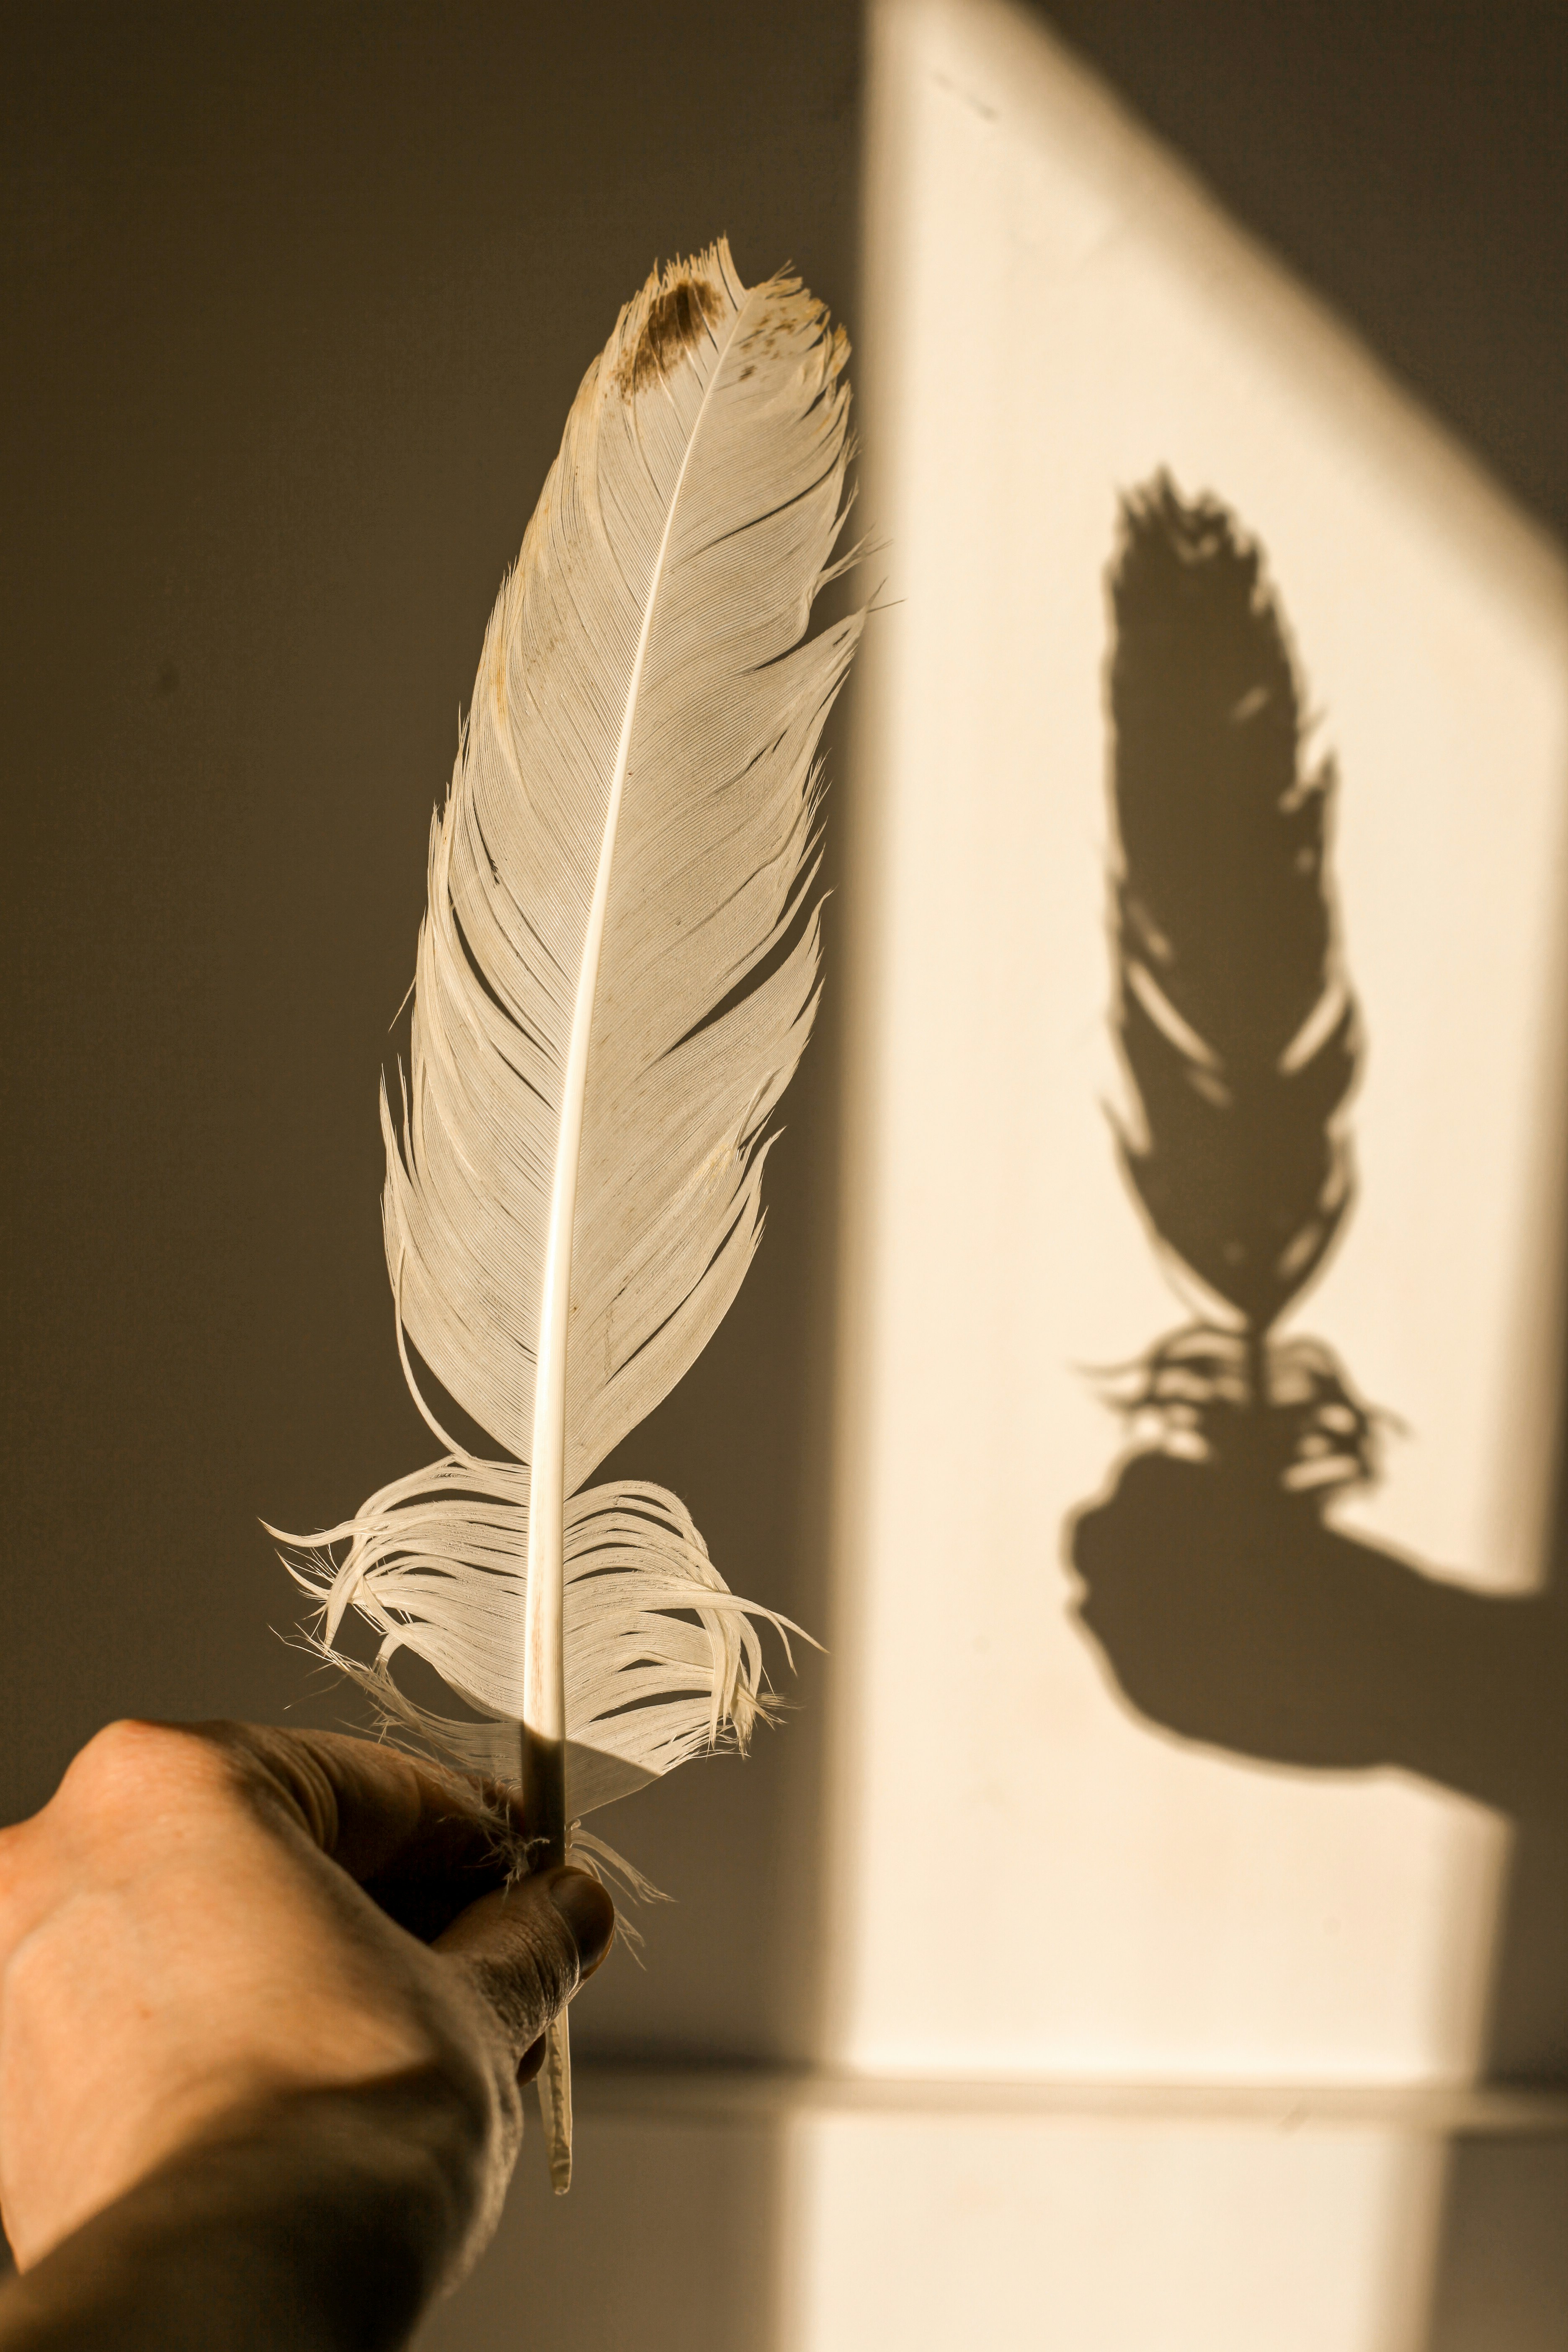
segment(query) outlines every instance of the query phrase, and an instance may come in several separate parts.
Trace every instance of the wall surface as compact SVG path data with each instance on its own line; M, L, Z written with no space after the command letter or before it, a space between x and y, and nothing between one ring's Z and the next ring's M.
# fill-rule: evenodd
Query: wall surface
M1568 1952L1548 1919L1521 1937L1513 1893L1563 1873L1564 1643L1554 1521L1560 1417L1568 570L1551 537L1021 9L892 0L874 13L868 77L865 498L889 541L885 601L858 681L844 961L847 1020L825 2053L866 2101L797 2133L795 2343L845 2344L882 2307L910 2345L951 2341L962 2300L1002 2338L1110 2345L1415 2347L1451 2307L1448 2148L1405 2095L1561 2064ZM1331 1501L1260 1475L1189 1358L1186 1415L1110 1412L1179 1328L1237 1319L1194 1279L1118 1163L1116 1130L1168 1153L1185 1116L1114 1050L1115 872L1153 926L1144 976L1212 956L1224 1028L1185 1033L1201 1097L1232 1118L1237 1072L1205 1040L1247 1034L1245 991L1274 986L1296 949L1285 925L1247 946L1251 895L1270 893L1270 845L1237 800L1200 941L1166 916L1182 894L1112 821L1111 567L1128 531L1120 501L1167 477L1183 501L1222 500L1283 614L1304 718L1299 775L1337 770L1323 866L1337 949L1279 1046L1302 1070L1353 999L1353 1187L1334 1248L1267 1344L1383 1412L1369 1477ZM1179 727L1209 689L1188 673L1163 687L1163 792L1180 788ZM1548 1995L1525 2016L1496 1997L1520 1941ZM1219 704L1216 760L1275 689ZM1227 1144L1203 1129L1205 1213L1225 1194ZM1283 1160L1277 1132L1239 1188L1264 1207ZM1293 2148L1247 2099L1269 2087L1304 2128ZM1563 2291L1535 2271L1537 2326ZM987 2110L999 2080L1037 2104ZM953 1856L985 1912L952 1898ZM1184 577L1156 626L1178 628Z
M1264 539L1347 778L1343 889L1358 981L1373 1011L1366 1188L1351 1250L1310 1306L1369 1395L1411 1423L1380 1492L1348 1531L1423 1573L1536 1609L1562 1590L1544 1530L1562 1386L1548 1349L1555 1312L1549 1054L1557 1008L1538 949L1551 920L1561 561L1538 527L1567 518L1563 211L1554 127L1564 45L1558 11L1068 0L1043 17L984 7L878 13L868 155L859 9L415 5L5 13L6 1545L0 1568L0 1819L39 1804L74 1748L122 1712L339 1724L353 1705L281 1639L293 1596L257 1523L310 1527L428 1456L402 1389L378 1223L377 1075L396 1055L431 813L448 772L485 618L557 443L571 393L654 258L724 231L748 275L792 258L855 337L884 603L938 575L962 607L890 610L831 751L829 996L770 1167L767 1240L740 1305L621 1465L674 1486L741 1588L831 1636L745 1768L716 1763L644 1794L611 1832L674 1897L647 1920L646 1974L617 1960L573 2020L584 2062L580 2182L563 2207L529 2148L500 2242L429 2342L509 2345L574 2323L581 2341L821 2348L900 2325L1026 2341L1040 2314L1014 2301L1019 2248L1062 2281L1048 2341L1161 2344L1140 2296L1176 2309L1169 2345L1289 2341L1269 2315L1293 2297L1304 2347L1544 2352L1562 2329L1542 2301L1559 2188L1513 2111L1398 2106L1436 2077L1562 2072L1562 1821L1520 1830L1509 1796L1557 1769L1550 1741L1499 1789L1506 1681L1436 1778L1431 1743L1353 1779L1244 1760L1142 1716L1073 1624L1061 1525L1116 1465L1116 1430L1069 1367L1139 1348L1179 1311L1118 1190L1096 1093L1104 1050L1098 672L1113 492L1162 458L1225 492ZM886 1430L916 1436L876 1364L913 1370L935 1331L989 1357L963 1379L985 1518L957 1530L982 1560L1009 1559L1029 1639L968 1676L964 1707L1010 1685L1026 1767L984 1772L934 1731L915 1615L874 1662L866 1633L921 1522ZM1028 837L1000 877L1025 909L907 1015L950 1043L963 1087L931 1108L931 1181L889 1174L887 1076L868 1045L907 927L924 921L943 778L968 777L961 850L942 860L964 923L990 886L974 793L1005 788ZM1036 1057L988 1196L951 1250L942 1185L972 1090L1003 1060ZM1058 327L1083 291L1079 422L1118 375L1087 439L1026 432L1029 407L996 394L1026 348L1041 411L1063 395ZM979 1052L968 988L990 1004L1041 983L1048 907L1068 983ZM1374 2115L1279 2104L1278 2077L1375 2076L1394 2105ZM1464 1080L1422 1058L1424 1008L1394 982L1406 950L1444 1007ZM1025 777L997 677L1028 676L1053 792ZM1446 814L1429 879L1401 857L1416 782L1441 771ZM883 863L894 721L937 705ZM1041 1215L1040 1155L1071 1135L1074 1232ZM920 1261L875 1300L856 1286L869 1230ZM1441 891L1464 866L1498 929L1446 931ZM1016 1522L1043 1427L1060 1454L1021 1549ZM1030 1282L1009 1286L982 1244L1031 1228ZM1190 433L1173 439L1148 380L1155 331ZM1324 551L1354 507L1378 519L1341 582ZM932 1844L973 1860L962 1898L933 1904ZM1160 278L1184 221L1208 222L1205 266ZM1231 357L1223 383L1194 385L1214 318ZM925 142L909 199L889 205L901 138ZM982 2302L906 2251L943 2242ZM1243 1640L1230 1591L1208 1628L1224 1656ZM1048 1334L1036 1311L1043 1255L1061 1261ZM1397 596L1401 696L1378 691ZM992 2077L1025 2075L1026 2109L995 2114ZM1010 65L988 93L973 61L1000 37ZM1479 1206L1467 1168L1490 1154L1503 1172ZM960 1826L937 1839L932 1796L959 1792ZM1226 2076L1231 2106L1188 2100L1194 2079ZM1459 785L1473 775L1505 819L1486 826ZM973 1959L964 1923L983 1914L998 1955ZM1187 1674L1181 1703L1212 1708L1218 1685ZM1158 2075L1177 2109L1129 2115ZM1278 320L1311 314L1308 345L1279 343Z
M1426 1569L1435 1609L1455 1583L1495 1596L1503 1623L1547 1580L1561 1345L1568 572L1483 476L1016 11L895 5L877 19L867 292L867 497L893 550L859 687L835 1590L855 1920L837 2044L852 2063L1462 2076L1483 2032L1485 1953L1449 1951L1493 1906L1501 1833L1474 1801L1496 1796L1479 1769L1468 1781L1405 1731L1399 1696L1342 1746L1331 1685L1353 1670L1302 1624L1296 1672L1321 1685L1294 1759L1287 1745L1242 1770L1215 1697L1164 1717L1139 1702L1141 1662L1084 1639L1111 1574L1145 1579L1170 1639L1200 1651L1213 1637L1194 1586L1192 1617L1166 1600L1154 1562L1104 1559L1137 1541L1126 1496L1125 1433L1084 1367L1130 1365L1164 1331L1212 1310L1173 1276L1119 1165L1107 1106L1137 1126L1108 1017L1107 572L1119 541L1119 498L1167 471L1187 499L1217 495L1262 552L1293 640L1313 745L1338 771L1328 867L1344 985L1358 1004L1354 1195L1324 1274L1289 1311L1285 1331L1327 1341L1352 1390L1400 1421L1380 1448L1382 1474L1336 1507L1333 1525L1363 1539L1363 1574L1395 1549ZM967 1930L930 1913L921 1856L967 1848L998 1875L1027 1855L1017 1935L980 2011L956 2015L949 1997ZM1517 1708L1476 1655L1471 1711ZM1258 1768L1384 1761L1383 1780ZM1180 1486L1170 1486L1163 1576L1175 1580ZM1405 1679L1436 1672L1413 1617Z

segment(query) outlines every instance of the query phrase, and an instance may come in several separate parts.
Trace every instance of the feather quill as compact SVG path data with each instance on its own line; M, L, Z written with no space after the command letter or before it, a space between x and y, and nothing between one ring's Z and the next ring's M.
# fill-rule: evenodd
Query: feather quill
M688 1370L733 1300L758 1242L770 1118L807 1041L817 997L816 742L859 635L859 614L805 635L846 516L847 341L793 278L744 287L723 244L648 279L584 380L520 557L491 614L448 797L434 825L401 1116L383 1091L385 1242L405 1371L445 1452L428 1470L392 1483L289 1563L323 1605L321 1638L331 1648L351 1607L381 1638L373 1665L344 1660L394 1719L478 1769L521 1782L533 1861L560 1861L574 1821L726 1738L742 1746L767 1702L755 1622L786 1622L729 1593L683 1504L660 1487L626 1480L587 1489L591 1472ZM563 2020L540 2080L555 2187L570 2180L570 2092ZM415 1380L404 1339L500 1452L487 1459L448 1438ZM390 1668L404 1648L426 1660L464 1704L460 1718L429 1715L399 1690Z

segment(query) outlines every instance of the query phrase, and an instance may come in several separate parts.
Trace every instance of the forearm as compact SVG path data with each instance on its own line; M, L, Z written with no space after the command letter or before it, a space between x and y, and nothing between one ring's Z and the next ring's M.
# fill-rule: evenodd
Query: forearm
M482 2158L442 2085L417 2074L363 2091L300 2094L231 2121L100 2212L0 2293L0 2352L82 2352L110 2344L127 2352L396 2352L459 2258L474 2211L473 2170Z

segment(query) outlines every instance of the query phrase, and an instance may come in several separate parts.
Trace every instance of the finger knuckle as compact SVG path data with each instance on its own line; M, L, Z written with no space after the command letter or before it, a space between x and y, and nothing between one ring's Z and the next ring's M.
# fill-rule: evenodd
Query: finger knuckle
M30 1874L29 1866L35 1842L28 1824L18 1824L0 1829L0 1953L4 1952L8 1937L10 1906L24 1894Z
M211 1787L225 1776L226 1767L218 1751L180 1727L131 1718L113 1721L96 1733L73 1760L61 1785L60 1797L69 1805L83 1807L103 1821L127 1811L142 1815L150 1802Z

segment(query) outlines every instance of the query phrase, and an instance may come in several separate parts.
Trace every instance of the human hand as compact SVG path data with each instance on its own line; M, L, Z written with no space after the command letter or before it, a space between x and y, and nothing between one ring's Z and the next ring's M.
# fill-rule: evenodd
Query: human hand
M313 2213L391 2216L399 2245L389 2303L417 2305L471 2263L493 2225L521 2135L519 2077L536 2070L542 2031L609 1948L614 1907L597 1882L571 1868L506 1884L519 1830L499 1793L366 1740L227 1724L178 1727L122 1722L87 1745L42 1812L0 1835L0 2210L24 2276L16 2299L94 2235L125 2244L198 2223L216 2195L237 2227L265 2209L297 2254L314 2261L298 2200L308 2184ZM290 2342L339 2341L328 2329Z

